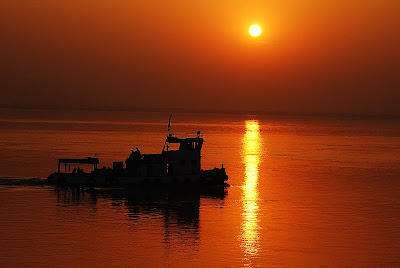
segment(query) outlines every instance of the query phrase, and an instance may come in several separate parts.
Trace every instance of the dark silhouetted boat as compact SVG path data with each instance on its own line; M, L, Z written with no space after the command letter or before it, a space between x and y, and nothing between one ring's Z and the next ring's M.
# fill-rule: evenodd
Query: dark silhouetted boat
M168 132L164 146L161 154L142 154L139 149L133 150L125 162L113 162L113 168L105 167L98 169L99 159L96 157L89 157L80 159L76 158L64 158L58 159L58 170L47 178L48 183L60 185L101 187L114 186L148 186L152 187L199 186L208 186L213 185L226 186L228 178L224 167L207 170L201 169L201 151L203 144L203 139L199 130L195 137L185 138L179 138L170 134L171 117L168 124ZM90 172L86 172L78 165L88 165L94 167ZM170 150L171 144L176 144L180 146L175 150ZM78 166L71 171L71 165Z

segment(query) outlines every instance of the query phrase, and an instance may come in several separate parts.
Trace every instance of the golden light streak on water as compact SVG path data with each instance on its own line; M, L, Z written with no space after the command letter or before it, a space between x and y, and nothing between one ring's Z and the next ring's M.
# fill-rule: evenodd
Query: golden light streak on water
M257 255L259 248L259 223L258 215L259 211L258 200L258 185L259 169L261 150L261 141L258 121L250 120L252 121L246 121L246 131L243 140L243 159L245 166L245 179L243 187L242 202L243 202L242 215L243 217L241 242L245 255L246 260L247 258Z

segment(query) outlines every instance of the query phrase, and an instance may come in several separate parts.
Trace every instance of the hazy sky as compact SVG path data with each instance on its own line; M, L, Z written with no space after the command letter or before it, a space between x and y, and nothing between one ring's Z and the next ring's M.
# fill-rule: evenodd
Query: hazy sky
M181 0L34 0L0 0L0 105L134 106L215 109L316 112L336 112L400 114L400 0L293 0L289 1ZM259 38L249 37L248 26L258 23L264 31Z

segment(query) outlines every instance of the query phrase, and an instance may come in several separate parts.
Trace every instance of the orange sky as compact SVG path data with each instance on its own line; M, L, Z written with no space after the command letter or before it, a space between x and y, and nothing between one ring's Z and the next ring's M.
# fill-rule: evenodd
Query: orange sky
M40 0L1 0L0 5L0 89L0 104L4 105L131 106L304 112L371 113L400 114L400 0L335 0L313 1L309 0L275 1L216 1L152 0L142 1L120 0ZM260 38L250 38L247 27L257 22L264 29Z

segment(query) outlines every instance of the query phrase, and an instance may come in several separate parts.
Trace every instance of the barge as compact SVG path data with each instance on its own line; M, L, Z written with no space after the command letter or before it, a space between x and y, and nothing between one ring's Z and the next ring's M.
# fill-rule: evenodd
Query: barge
M228 177L222 163L221 168L206 170L201 169L201 150L204 142L199 130L195 137L183 138L179 138L171 134L170 130L171 124L171 117L168 123L168 133L161 154L142 154L139 149L133 150L124 162L113 162L113 167L107 167L97 168L100 162L97 157L77 158L62 158L58 159L58 170L48 176L47 182L52 184L70 186L108 187L123 186L121 187L137 186L165 187L186 186L227 186ZM80 166L87 165L92 166L90 171L84 171ZM179 145L176 150L170 150L171 145ZM71 171L71 165L75 166Z

